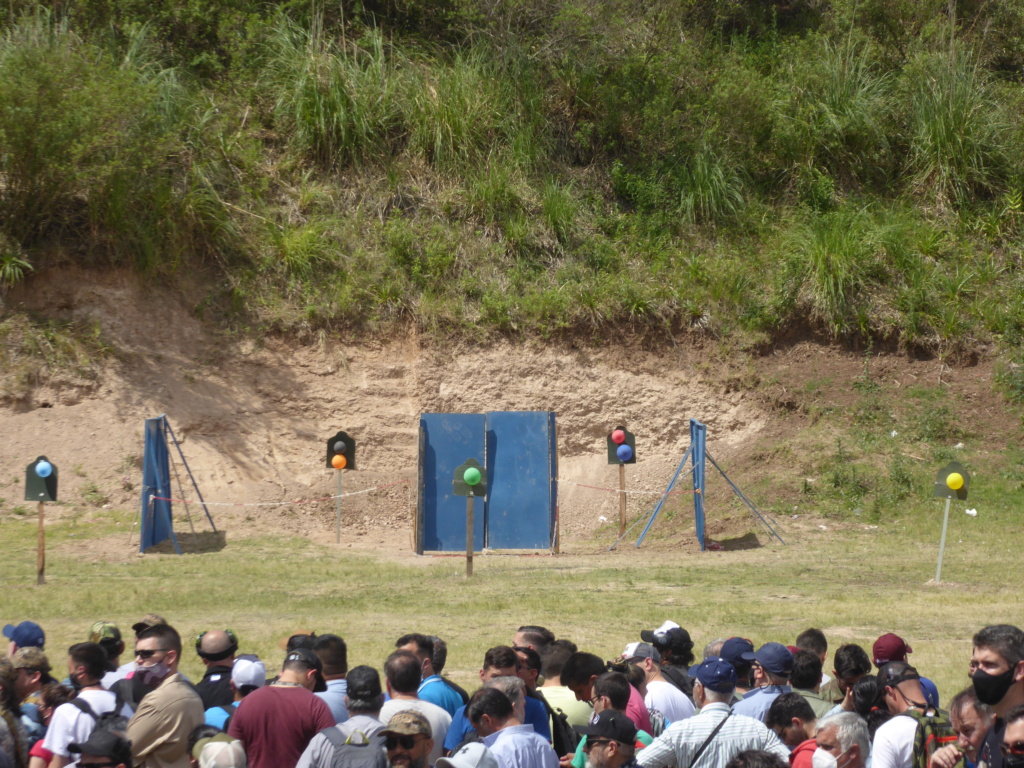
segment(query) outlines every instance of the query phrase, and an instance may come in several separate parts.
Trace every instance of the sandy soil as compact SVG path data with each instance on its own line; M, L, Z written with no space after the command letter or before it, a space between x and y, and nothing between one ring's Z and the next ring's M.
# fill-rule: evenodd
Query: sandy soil
M137 505L144 419L166 413L215 520L233 537L287 530L327 543L334 540L334 473L324 468L324 441L340 428L359 438L359 471L346 473L344 491L390 487L345 499L343 546L401 554L410 553L419 416L422 412L481 412L489 410L553 410L558 414L562 548L578 552L604 547L617 536L618 494L600 489L618 486L618 469L605 464L605 434L616 424L626 424L638 437L639 463L629 468L628 487L652 493L630 495L629 518L639 515L668 481L689 444L688 419L695 416L709 425L709 450L742 486L744 472L770 458L773 441L811 419L807 403L824 401L841 408L853 401L849 383L864 373L866 356L801 341L750 360L725 362L693 343L653 350L622 345L599 348L501 343L486 348L426 346L414 335L384 343L351 344L339 336L304 345L293 339L240 340L197 317L190 299L119 273L100 275L65 270L36 276L31 288L9 296L6 304L57 319L96 324L117 352L94 381L55 373L23 398L0 403L0 495L4 514L21 503L25 465L42 453L59 465L62 506L54 507L50 517L103 506L130 509ZM873 375L890 388L939 379L962 393L971 418L1004 432L1017 428L1001 422L986 363L955 370L931 361L884 355L872 357ZM745 514L724 520L709 513L710 536L744 538L753 525ZM122 536L95 545L116 557L133 555ZM661 546L692 547L692 524L687 530ZM199 509L190 507L198 531L209 530ZM784 522L793 535L806 523ZM828 381L815 391L807 381Z

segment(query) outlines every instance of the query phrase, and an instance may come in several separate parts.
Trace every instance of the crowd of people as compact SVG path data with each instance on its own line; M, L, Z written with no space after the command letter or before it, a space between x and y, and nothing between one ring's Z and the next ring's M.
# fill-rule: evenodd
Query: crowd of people
M85 637L51 662L43 629L32 620L4 626L8 653L0 658L0 768L62 768L69 765L120 768L632 768L1024 768L1024 632L1011 625L990 625L974 634L968 665L970 683L943 707L936 686L910 663L911 646L895 633L882 635L867 649L844 643L831 653L823 632L808 628L789 645L726 636L707 643L698 661L688 631L670 620L640 635L610 662L539 626L520 626L508 644L491 647L480 662L480 685L472 694L444 676L448 647L440 637L411 633L399 637L381 669L368 665L349 667L346 642L337 634L296 633L283 641L280 667L240 651L240 641L231 630L208 630L194 639L194 650L206 669L194 684L179 669L185 651L180 634L161 616L151 613L134 624L130 651L117 625L99 620Z

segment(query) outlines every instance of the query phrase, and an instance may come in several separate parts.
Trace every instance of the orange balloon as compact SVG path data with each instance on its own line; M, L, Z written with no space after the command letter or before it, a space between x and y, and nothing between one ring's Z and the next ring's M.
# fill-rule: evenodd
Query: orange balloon
M345 468L347 464L347 460L345 456L339 454L332 457L332 466L336 469L341 469Z

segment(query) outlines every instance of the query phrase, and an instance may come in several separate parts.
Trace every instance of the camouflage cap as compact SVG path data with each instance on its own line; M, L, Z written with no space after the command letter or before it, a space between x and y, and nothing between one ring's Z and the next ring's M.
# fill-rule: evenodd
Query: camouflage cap
M114 623L106 621L97 621L91 626L88 641L94 643L102 643L104 640L116 643L121 641L122 637L118 627Z
M415 735L422 734L432 739L432 730L429 722L424 715L415 710L402 710L393 715L387 725L381 732L382 734L407 735Z
M147 628L161 624L167 624L167 621L160 615L153 613L148 613L138 622L132 625L132 628L135 632L137 634Z
M25 647L18 650L12 658L12 664L14 669L25 669L38 671L47 674L51 671L51 667L46 655L42 650L36 647Z

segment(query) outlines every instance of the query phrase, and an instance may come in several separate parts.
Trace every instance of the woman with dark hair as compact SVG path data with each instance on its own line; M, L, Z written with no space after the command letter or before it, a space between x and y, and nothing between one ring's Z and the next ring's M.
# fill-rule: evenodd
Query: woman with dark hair
M15 768L27 768L28 758L25 732L20 720L20 706L15 688L15 671L10 660L5 657L0 659L0 752L9 759Z

